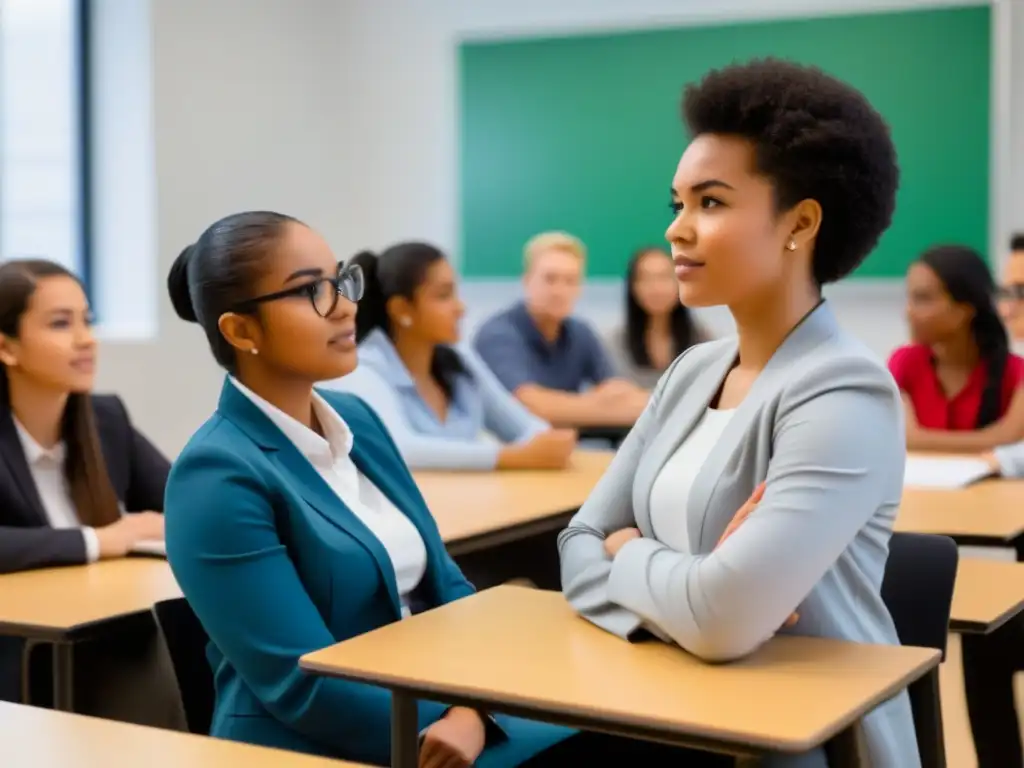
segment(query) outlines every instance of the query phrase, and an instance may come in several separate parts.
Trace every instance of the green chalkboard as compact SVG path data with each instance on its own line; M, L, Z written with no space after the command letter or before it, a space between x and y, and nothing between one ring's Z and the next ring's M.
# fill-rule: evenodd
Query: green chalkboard
M463 273L471 277L502 277L519 275L524 242L539 231L562 228L582 238L590 249L589 275L622 277L628 254L640 245L662 242L669 217L667 189L685 140L678 113L682 87L716 66L770 55L817 65L860 88L891 123L903 174L894 224L857 275L865 277L898 277L919 251L936 242L959 242L987 251L989 197L990 7L971 7L681 28L602 35L507 41L467 42L460 45L460 193Z

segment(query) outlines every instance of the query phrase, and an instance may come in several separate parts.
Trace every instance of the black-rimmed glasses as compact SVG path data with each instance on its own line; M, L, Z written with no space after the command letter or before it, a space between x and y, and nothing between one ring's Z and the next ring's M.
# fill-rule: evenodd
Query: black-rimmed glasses
M322 317L329 317L336 308L339 296L343 296L350 301L357 302L363 297L365 285L363 272L360 266L355 264L340 267L336 277L322 277L295 287L249 299L236 305L236 311L241 312L251 311L260 304L295 296L307 296L315 311Z
M997 290L996 296L998 300L1007 301L1024 301L1024 284L1017 283L1000 286Z

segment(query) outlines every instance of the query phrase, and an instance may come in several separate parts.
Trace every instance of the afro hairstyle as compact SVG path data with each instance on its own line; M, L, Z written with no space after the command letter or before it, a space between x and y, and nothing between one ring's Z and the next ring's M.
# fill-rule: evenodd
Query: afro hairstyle
M770 58L710 71L700 82L686 86L682 105L683 119L691 135L713 134L741 137L754 145L756 172L774 183L776 210L783 213L804 199L816 199L823 211L813 257L812 275L819 285L840 280L861 265L892 221L900 175L896 153L887 123L858 90L816 68Z

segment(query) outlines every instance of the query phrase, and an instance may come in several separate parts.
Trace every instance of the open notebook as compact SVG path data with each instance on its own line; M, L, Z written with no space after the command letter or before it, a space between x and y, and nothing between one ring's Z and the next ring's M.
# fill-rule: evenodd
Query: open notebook
M993 475L994 471L987 463L979 459L968 458L908 456L905 467L904 486L929 489L951 489L962 488L977 481Z
M136 543L130 550L130 554L157 557L166 557L166 550L165 541L161 540L144 540Z

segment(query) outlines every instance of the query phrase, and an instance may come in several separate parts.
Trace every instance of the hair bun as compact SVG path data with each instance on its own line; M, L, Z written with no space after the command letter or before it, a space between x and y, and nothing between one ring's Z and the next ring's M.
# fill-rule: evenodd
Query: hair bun
M175 312L183 320L194 323L199 321L192 300L188 280L188 266L194 250L194 245L190 245L183 249L175 260L170 269L167 280L168 293Z
M350 258L348 263L359 265L369 278L369 276L376 273L379 259L378 255L372 251L368 250L364 250L359 252Z

